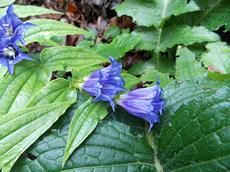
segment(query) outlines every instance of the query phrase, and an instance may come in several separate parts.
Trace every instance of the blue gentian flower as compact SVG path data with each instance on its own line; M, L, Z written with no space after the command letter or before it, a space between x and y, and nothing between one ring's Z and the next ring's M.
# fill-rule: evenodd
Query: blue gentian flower
M115 102L118 104L131 114L135 116L143 119L147 121L150 125L149 130L149 132L155 123L159 123L160 119L159 115L161 115L163 110L164 104L165 102L163 98L163 91L160 87L159 81L155 86L150 87L146 88L142 88L134 90L126 94L121 95L117 101Z
M98 70L94 72L87 78L85 80L81 87L84 90L90 95L96 97L95 101L103 100L101 101L108 101L110 104L113 110L115 110L115 104L113 100L114 98L119 92L124 90L123 85L124 87L124 81L122 77L121 76L122 64L116 61L112 58L110 58L111 65L102 69Z
M13 11L13 7L14 6L10 5L7 10L5 15L0 18L0 64L7 67L10 74L13 74L14 69L14 65L24 59L31 60L31 59L27 54L23 53L17 45L17 42L20 41L22 45L25 45L24 36L25 32L28 27L34 26L34 25L28 22L23 23Z
M18 38L16 36L11 39L5 39L0 42L0 64L7 67L10 74L13 74L14 69L14 65L19 62L23 60L24 59L31 60L31 59L27 54L23 53L20 49L16 44Z
M31 27L35 26L34 24L27 22L25 22L23 23L14 12L14 10L13 5L10 5L7 9L6 14L1 17L0 20L0 40L7 39L11 39L11 38L16 36L18 40L19 41L20 41L22 45L25 45L24 36L25 33L28 28Z

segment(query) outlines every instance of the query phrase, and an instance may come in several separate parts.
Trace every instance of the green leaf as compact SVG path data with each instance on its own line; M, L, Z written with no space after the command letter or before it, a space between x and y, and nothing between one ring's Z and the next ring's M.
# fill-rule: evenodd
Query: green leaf
M156 30L154 28L150 27L151 28L141 28L137 29L132 33L135 35L139 36L141 38L139 42L136 47L137 49L144 50L154 50L155 46L156 44L157 46L157 38L158 40Z
M62 79L58 79L49 83L47 86L43 88L36 94L34 96L29 103L23 110L19 110L13 113L9 113L4 116L0 117L0 121L2 120L4 122L0 123L0 128L3 127L3 131L7 133L4 137L0 137L0 143L4 144L7 141L12 142L8 140L7 140L9 135L18 135L18 141L13 142L10 147L5 147L3 154L0 150L0 157L6 160L0 160L0 169L2 166L4 170L8 171L23 152L42 134L52 125L71 103L75 101L76 97L76 93L75 89L70 87L69 81ZM9 131L5 128L9 125L12 125L14 122L15 128ZM11 152L11 147L13 147L12 153L4 153L7 152ZM49 109L49 108L53 106L53 109ZM27 130L31 131L29 134ZM41 129L38 129L40 125ZM11 139L15 136L11 136L13 137L8 139ZM6 136L6 141L4 139ZM35 107L34 109L31 107ZM38 107L38 109L35 108Z
M192 0L187 3L187 0L135 0L126 0L126 1L119 5L115 7L115 9L118 14L118 16L125 15L131 16L135 22L139 25L144 26L151 26L153 25L157 27L162 24L163 21L168 18L172 15L176 16L187 12L195 11L199 10L199 7L195 4L196 3Z
M26 107L31 107L39 105L47 104L55 102L61 102L71 100L75 100L77 96L76 93L75 88L71 87L71 82L65 79L60 78L52 81L44 87L38 92L33 97L29 102Z
M10 169L19 156L52 125L65 111L71 104L73 102L67 101L69 102L61 102L48 104L24 109L16 112L10 113L0 117L0 130L1 128L0 141L1 146L0 149L0 168Z
M156 57L155 53L152 53L152 58L148 60L141 60L139 61L135 64L130 67L128 71L129 71L130 74L135 75L141 75L150 71L156 70L157 66L156 68L157 61L156 63ZM168 57L164 56L162 56L159 60L159 65L160 67L158 71L162 73L173 74L174 74L175 69L174 68L174 60Z
M12 76L8 74L0 81L0 116L10 112L14 112L24 107L35 93L41 89L49 80L51 76L51 73L34 61L24 61L15 66L15 71L13 75Z
M0 82L1 80L4 76L5 76L7 72L7 68L4 66L0 66Z
M9 5L13 3L14 3L15 0L0 0L0 7L8 6Z
M212 68L214 67L215 71L225 74L230 73L230 47L224 42L218 42L214 43L211 43L206 45L208 52L207 52L203 54L201 59L202 61L207 67Z
M104 35L106 39L110 38L114 38L118 36L119 36L119 35L121 31L119 27L120 26L115 25L111 25L113 26L110 26L108 30L107 29L105 33L104 34Z
M96 171L138 171L155 172L153 151L146 141L144 132L141 128L142 124L140 126L139 120L126 113L118 109L116 110L116 114L111 113L112 118L99 123L99 125L86 141L82 143L80 147L75 151L67 162L64 168L61 167L68 132L69 124L71 117L74 113L77 106L86 101L79 96L77 101L77 105L65 113L55 126L41 138L28 150L30 154L34 155L35 159L32 160L23 156L18 160L12 171L13 172L42 172L53 171L84 172L93 170ZM124 115L130 121L129 123L119 122L124 120ZM116 122L117 118L123 118Z
M141 77L140 80L144 83L146 84L144 85L150 86L155 85L158 80L160 81L160 86L163 87L164 87L172 81L169 77L169 74L162 73L157 71L158 70L148 70L150 71L146 71ZM150 85L149 83L150 81Z
M66 145L65 153L63 159L63 167L67 160L74 151L90 134L95 129L101 119L102 120L108 114L107 107L105 104L98 103L94 103L92 102L92 98L89 98L86 102L80 105L76 111L72 120L70 124L68 137L67 140L67 147Z
M207 79L203 79L199 81L189 81L173 82L167 85L164 89L164 96L167 101L166 100L167 113L174 114L174 112L178 110L183 104L186 104L191 101L201 96L207 96L216 92L216 90L222 87L222 84L218 83L220 82L210 81L205 80Z
M201 26L189 27L191 26L181 25L172 25L174 26L169 26L163 29L162 30L161 34L158 36L156 29L152 28L140 28L133 32L134 35L140 36L141 40L137 46L136 48L144 50L154 50L155 52L160 51L164 52L168 49L166 48L171 48L176 45L181 44L186 45L190 45L195 43L208 42L215 42L219 40L219 36L213 32L212 32Z
M127 52L133 49L138 43L140 39L139 36L135 35L131 33L124 33L114 38L112 42L108 44L104 43L105 44L99 44L95 47L95 51L99 54L105 57L107 57L111 56L116 59L121 58Z
M47 68L52 71L61 70L71 71L72 70L79 72L83 69L89 68L91 67L102 63L108 61L108 58L105 58L92 51L86 49L74 47L70 47L66 46L67 47L56 47L44 49L41 54L40 60L42 64L43 65Z
M25 39L26 43L28 44L32 42L38 42L43 45L50 45L50 46L54 45L54 46L58 45L58 44L50 39L54 36L59 36L72 35L77 34L90 35L89 32L66 23L54 20L46 19L37 19L29 21L37 26L33 27L32 27L26 32Z
M190 45L194 43L207 42L215 42L219 40L219 36L213 32L212 32L208 30L204 27L200 26L191 27L184 25L177 25L173 26L170 26L164 29L160 39L160 44L155 48L157 49L159 45L159 51L164 51L168 48L170 48L178 44Z
M207 76L207 72L201 65L201 63L196 60L195 56L196 55L187 48L185 47L183 48L179 48L177 51L177 56L179 56L176 61L176 78L179 80L192 80L200 78L205 77Z
M174 115L169 117L165 122L161 129L159 135L155 138L158 149L158 159L164 167L165 171L185 172L192 171L190 172L203 171L228 171L230 159L229 157L230 153L230 149L229 145L230 137L229 133L230 129L230 108L229 110L230 102L230 89L225 87L208 96L204 95L181 107Z
M123 78L125 82L125 87L124 85L125 89L130 90L131 89L136 85L141 82L141 80L133 75L132 75L128 73L124 73L123 71L122 75L122 79Z
M205 26L209 29L214 30L218 30L221 26L225 26L225 28L228 32L230 29L230 4L228 0L225 0L224 2L219 5L215 5L213 8L207 10L207 12L202 15L200 19L200 23ZM215 2L217 2L217 4L221 3L220 2L220 0Z
M154 63L153 59L151 59L149 60L144 61L142 60L138 61L137 63L133 65L129 68L128 72L133 75L141 75L146 72L150 70L154 70L156 67L155 63Z
M41 15L46 14L63 14L60 12L48 9L41 7L34 6L28 5L25 6L21 5L14 5L14 10L17 15L21 18L25 18L31 16ZM0 15L4 14L6 10L6 8L2 8L1 10L0 8Z

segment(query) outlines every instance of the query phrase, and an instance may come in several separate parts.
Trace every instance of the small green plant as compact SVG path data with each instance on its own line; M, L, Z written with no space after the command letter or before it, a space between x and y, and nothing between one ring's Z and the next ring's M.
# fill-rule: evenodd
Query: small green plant
M59 12L36 6L10 5L15 1L0 0L0 75L0 168L2 172L84 172L89 171L160 172L167 171L184 172L229 171L230 156L230 48L227 42L224 42L218 32L221 28L225 32L230 32L230 2L226 0L209 1L197 0L126 0L114 8L119 16L130 16L135 24L135 28L127 29L122 29L113 24L104 34L104 38L112 40L106 43L97 40L97 34L60 21L42 18L30 17L46 14L62 14ZM65 35L84 34L84 38L77 46L65 46ZM125 66L126 58L130 52L147 54L148 58L138 58L135 62ZM41 51L31 52L27 45L35 42L44 47ZM18 18L29 19L23 22Z

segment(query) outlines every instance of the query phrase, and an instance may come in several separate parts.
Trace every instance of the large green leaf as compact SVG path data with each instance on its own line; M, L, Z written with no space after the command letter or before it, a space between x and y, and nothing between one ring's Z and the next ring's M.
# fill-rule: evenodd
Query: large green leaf
M187 0L126 0L126 1L119 5L115 7L116 10L118 14L118 16L125 15L131 16L135 22L139 25L146 26L152 26L150 25L158 26L162 23L161 22L168 18L172 15L177 15L175 16L188 12L195 11L199 10L199 7L195 4L196 3L192 0L187 3Z
M180 106L179 109L174 109L174 116L168 115L168 109L171 108L171 104L167 103L167 109L161 122L161 127L154 128L154 132L147 134L147 140L145 134L141 128L143 128L143 123L139 123L137 119L126 113L118 108L116 113L110 113L111 118L100 123L97 129L81 145L73 154L67 162L66 166L62 169L61 164L66 143L69 122L74 110L69 111L55 127L47 133L35 144L28 150L28 157L22 157L14 167L13 172L37 172L56 171L71 172L98 171L145 172L151 172L163 170L168 171L194 172L199 171L203 172L216 170L217 171L228 171L229 167L229 156L230 152L229 141L229 137L230 121L229 123L230 105L230 90L226 87L219 86L218 83L204 81L199 83L186 82L185 86L180 86L181 92L177 91L182 98L185 92L193 92L198 88L208 90L206 93L194 93L192 97L182 102L187 103ZM81 99L77 103L82 104ZM223 87L218 90L217 87ZM176 96L175 99L180 100ZM168 92L166 96L168 99Z
M43 51L42 51L40 59L42 64L43 65L47 68L51 70L73 70L77 72L82 71L80 70L85 69L102 63L108 61L108 58L105 58L92 51L81 48L74 47L70 47L66 46L67 47L58 47L48 48Z
M176 61L176 78L180 80L193 80L199 78L201 78L207 76L207 72L201 65L201 63L196 60L195 55L195 54L188 49L184 47L177 50L177 55L179 56Z
M15 0L0 0L0 7L2 7L12 4Z
M207 79L201 79L203 80L195 81L179 81L173 82L166 86L164 90L164 96L166 100L166 103L167 113L174 114L174 112L178 110L183 104L186 104L192 100L197 98L201 96L207 96L216 92L216 90L220 88L222 86L219 82L209 81L205 80Z
M27 107L31 107L39 105L47 104L55 102L60 102L67 101L73 99L73 100L76 99L77 95L76 94L75 88L72 87L70 81L67 80L62 78L60 78L52 81L44 87L36 94L34 94L32 98L28 103L26 106Z
M61 36L77 34L90 35L89 32L66 23L54 20L46 19L36 19L34 20L29 21L37 26L33 27L32 27L26 32L25 39L26 43L37 42L44 45L51 45L49 46L55 45L53 46L58 45L57 43L49 39L54 36Z
M0 152L0 168L3 167L3 171L8 171L23 152L42 134L62 115L65 110L76 98L75 89L70 87L69 81L63 79L59 79L53 81L45 87L34 96L26 107L28 107L13 113L9 113L1 117L0 118L0 127L5 132L0 139L0 143L5 145ZM6 129L9 125L14 125L11 130ZM14 138L16 141L9 141ZM9 142L9 144L6 143Z
M190 45L194 43L203 42L214 42L219 40L219 36L213 32L212 32L208 30L204 27L198 26L194 27L190 27L185 25L176 25L174 26L170 26L164 29L161 36L158 41L159 42L156 46L156 50L157 49L159 48L160 51L164 51L168 48L170 48L178 44Z
M208 52L204 53L202 56L202 61L205 65L206 66L210 68L214 68L213 70L217 71L218 72L225 74L230 73L230 47L224 42L218 42L214 43L211 43L206 45Z
M174 26L169 26L163 29L159 36L157 30L153 28L141 28L134 32L134 34L141 37L141 41L140 42L137 46L137 48L147 50L154 50L155 52L160 51L165 51L168 49L166 48L171 48L176 45L181 44L186 45L190 45L195 43L208 42L215 42L219 40L219 36L213 32L210 31L204 27L200 26L190 27L191 26L181 25L172 25Z
M13 112L18 110L24 107L34 94L42 88L49 80L51 76L51 73L34 61L32 62L25 61L21 63L16 65L14 74L12 76L8 74L0 81L0 116L5 114L9 112Z
M228 0L216 0L212 2L205 3L201 1L198 1L199 5L204 8L204 9L205 10L201 13L200 18L198 21L198 23L200 23L208 28L212 30L216 30L222 26L225 26L226 30L230 30L230 14L229 16L230 10L230 4ZM210 4L207 8L206 6L208 5L206 4Z
M116 114L110 114L113 119L117 119L118 121L110 119L100 123L96 130L90 136L73 154L67 162L64 168L61 167L65 148L70 120L75 111L75 109L85 101L80 95L77 101L77 106L75 106L64 115L55 126L34 144L29 150L28 154L35 158L30 159L22 156L12 170L14 172L37 172L58 171L75 172L98 171L127 171L132 172L136 171L145 172L155 172L153 151L145 138L143 130L140 129L141 125L137 119L117 109ZM130 122L126 123L118 122L124 120L125 115Z
M222 88L210 96L204 95L195 99L188 104L183 106L172 116L169 119L165 120L159 135L156 138L156 143L158 150L158 158L166 171L185 172L194 172L201 171L199 172L218 171L229 171L230 167L230 137L229 133L230 129L230 108L229 110L230 102L230 92L229 88Z
M138 44L140 40L139 36L132 33L124 33L114 38L112 42L108 44L98 44L95 49L96 52L106 57L108 57L110 56L116 59L121 58L127 52L133 49Z
M24 18L26 17L39 15L46 14L63 14L57 11L51 10L46 8L34 6L26 5L27 6L19 5L14 5L15 12L20 18ZM2 8L1 10L0 8L0 15L4 14L6 10L6 8Z
M100 103L92 102L92 98L89 98L89 99L78 107L70 124L68 137L67 141L67 145L65 151L65 153L63 159L63 166L67 160L77 147L88 137L91 132L95 129L99 122L101 120L108 114L107 107L105 104Z
M50 128L55 121L62 115L67 108L71 105L72 101L62 102L48 104L24 109L16 112L10 113L0 117L0 127L1 131L0 138L0 168L5 169L2 171L9 171L9 170L20 155L36 140L49 128Z

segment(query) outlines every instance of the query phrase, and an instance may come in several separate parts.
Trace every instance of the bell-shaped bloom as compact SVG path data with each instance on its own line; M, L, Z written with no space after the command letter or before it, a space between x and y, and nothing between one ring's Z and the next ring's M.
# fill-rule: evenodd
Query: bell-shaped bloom
M21 45L25 45L24 37L26 30L30 27L35 26L34 24L27 22L22 22L14 12L14 10L13 5L10 5L7 9L6 14L1 17L0 20L0 40L7 39L11 39L11 38L16 36L19 42L20 41L23 44Z
M10 74L13 74L14 69L14 65L24 59L31 60L31 59L27 54L23 53L20 49L16 44L17 39L18 40L17 36L16 36L9 39L4 39L1 41L0 42L0 64L7 67Z
M155 123L159 123L160 119L159 115L161 115L164 107L165 102L163 98L163 91L160 87L160 86L159 82L154 86L146 88L142 88L134 90L126 94L121 95L117 101L115 102L118 104L126 110L126 111L135 116L143 119L147 121L150 125L149 130L152 128Z
M124 87L124 81L122 77L121 76L122 64L116 61L112 58L110 58L111 64L109 66L94 72L87 78L85 80L81 87L84 90L90 95L96 97L95 101L103 100L101 101L108 101L110 104L113 110L115 109L115 104L113 100L116 95L120 92L124 90L123 85Z

